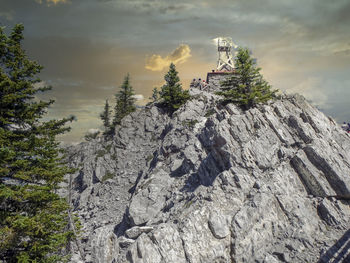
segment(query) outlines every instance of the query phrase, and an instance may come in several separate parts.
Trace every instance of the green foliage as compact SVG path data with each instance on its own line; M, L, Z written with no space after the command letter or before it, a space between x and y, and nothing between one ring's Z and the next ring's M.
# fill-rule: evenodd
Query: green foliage
M184 126L188 128L193 129L198 122L198 120L191 120L187 121L183 121L182 124Z
M175 65L171 62L169 70L165 76L164 77L166 84L162 86L160 93L160 98L163 100L162 103L163 106L170 111L171 114L178 109L182 105L190 98L189 92L187 90L183 90L181 85L179 82L180 80L178 76L178 72L176 70Z
M151 154L147 156L146 161L147 163L153 159L153 155Z
M191 200L187 201L184 205L184 206L186 209L190 207L194 202L192 198Z
M132 87L130 84L130 78L128 73L127 75L124 79L124 81L120 88L120 92L115 95L116 101L113 124L113 127L117 126L115 125L120 125L122 119L126 116L132 112L134 112L136 109L135 103L136 99L134 97L134 92Z
M220 92L217 92L218 95L223 95L225 104L231 102L240 105L243 109L248 109L255 106L259 103L265 103L271 99L273 99L277 90L271 90L271 86L265 81L260 73L260 68L256 67L256 63L254 59L250 57L250 51L246 48L239 48L235 64L236 65L235 72L232 77L228 79L222 83L222 87Z
M114 178L115 174L111 172L107 171L105 175L103 176L101 181L104 182L108 180L109 179L110 179Z
M105 146L106 151L109 153L110 153L112 146L112 144L109 144Z
M103 122L103 123L105 130L104 134L110 134L111 130L111 111L110 106L108 102L108 100L106 100L103 112L100 115L100 117Z
M96 154L96 158L103 157L107 152L103 149L101 149L97 151Z
M158 140L158 136L152 133L151 137L151 141L154 142Z
M215 112L215 109L212 108L208 109L208 110L205 115L205 117L209 117L214 114L215 114L216 110Z
M140 189L144 190L145 189L150 185L153 180L154 179L150 179L146 180L141 186L140 184Z
M57 135L67 132L69 128L65 126L68 121L72 121L74 117L57 120L42 121L42 118L53 101L34 101L36 94L49 90L49 87L38 88L36 84L41 80L35 76L43 69L37 62L29 60L21 46L23 38L23 25L16 25L8 37L0 27L0 259L6 262L61 262L65 260L62 254L72 235L68 228L68 203L56 194L65 174L73 172L73 170L64 165L59 144L55 139Z
M157 102L155 101L159 100L159 93L161 92L159 92L157 87L154 87L152 92L152 96L148 99L152 100L152 102Z

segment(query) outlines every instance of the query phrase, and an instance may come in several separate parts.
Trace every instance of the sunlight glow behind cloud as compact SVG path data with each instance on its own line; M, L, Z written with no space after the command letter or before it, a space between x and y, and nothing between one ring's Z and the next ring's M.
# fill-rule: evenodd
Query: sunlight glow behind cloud
M147 58L145 68L150 70L153 71L160 71L169 66L169 65L172 61L175 64L181 64L187 61L188 58L191 57L191 50L189 46L185 44L181 44L180 46L175 49L172 53L163 58L162 56L155 54L154 53L151 57Z

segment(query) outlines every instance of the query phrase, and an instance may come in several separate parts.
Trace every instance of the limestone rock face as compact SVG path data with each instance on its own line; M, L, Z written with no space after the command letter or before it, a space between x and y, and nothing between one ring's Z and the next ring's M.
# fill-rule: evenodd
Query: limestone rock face
M79 169L72 177L72 201L74 208L82 223L82 248L86 262L131 262L135 263L196 262L346 262L350 260L346 247L349 243L350 203L350 137L332 120L319 111L299 95L285 96L266 105L262 105L244 112L233 104L222 106L215 94L200 89L191 89L192 99L170 117L154 104L125 117L113 138L101 138L69 148L69 163ZM79 262L78 252L74 249L72 261Z

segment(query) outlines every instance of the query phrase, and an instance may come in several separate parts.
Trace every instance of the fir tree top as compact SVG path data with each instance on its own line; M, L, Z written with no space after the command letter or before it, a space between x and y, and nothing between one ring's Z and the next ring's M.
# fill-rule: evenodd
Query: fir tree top
M275 97L276 90L271 90L271 86L265 81L260 73L261 68L256 66L256 61L250 55L250 51L246 48L239 47L238 51L237 56L235 60L235 71L233 75L222 83L221 87L221 91L217 92L218 95L224 96L224 102L227 103L232 102L237 104L241 106L245 109L249 109L259 103L265 103L269 100Z
M178 73L174 64L172 62L167 73L164 77L166 84L162 86L160 93L160 98L163 99L162 105L166 108L172 113L175 111L190 98L189 94L187 90L184 91L180 82L180 78L178 77Z
M171 63L169 67L169 71L167 73L164 77L167 86L176 87L181 87L181 83L179 83L180 79L178 76L178 72L176 70L175 64L173 63Z
M119 91L115 96L116 100L115 111L113 122L114 126L119 125L122 119L127 115L132 112L136 110L135 102L136 100L134 96L135 94L131 85L130 84L130 78L129 74L127 74L124 79Z

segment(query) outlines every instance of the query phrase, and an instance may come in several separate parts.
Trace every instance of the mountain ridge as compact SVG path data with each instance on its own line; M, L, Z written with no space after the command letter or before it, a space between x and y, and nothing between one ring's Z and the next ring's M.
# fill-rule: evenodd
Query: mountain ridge
M170 117L160 108L153 104L124 118L111 141L101 138L68 148L70 165L79 169L73 176L72 203L82 222L82 245L86 258L85 262L323 262L330 262L334 258L345 259L348 255L337 242L347 242L350 213L348 199L350 195L350 136L342 131L336 123L311 105L301 95L283 96L278 100L244 111L232 104L220 105L220 96L193 87L190 91L192 98ZM78 253L73 253L72 262L81 262ZM77 251L73 243L72 250Z

